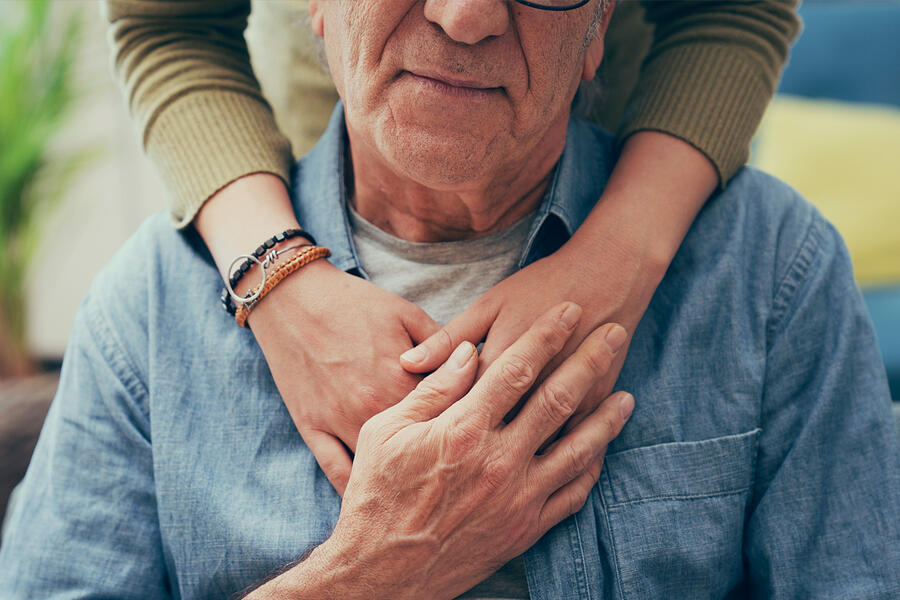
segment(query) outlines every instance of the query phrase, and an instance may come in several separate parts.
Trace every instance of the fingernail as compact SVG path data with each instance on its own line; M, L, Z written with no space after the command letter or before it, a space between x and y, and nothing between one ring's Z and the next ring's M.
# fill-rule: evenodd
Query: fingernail
M634 399L632 395L628 393L624 393L620 395L619 404L619 409L622 419L627 421L630 417L634 408Z
M474 351L474 347L470 342L464 341L455 349L450 358L450 366L456 369L461 369L468 363L472 356Z
M560 316L560 321L566 330L572 330L577 324L582 311L581 307L571 302L565 309Z
M416 346L408 350L402 354L400 358L408 362L415 363L420 363L425 359L427 352L424 347L420 346Z
M624 328L618 325L614 325L608 332L606 336L606 340L611 352L616 353L621 349L627 338L627 334Z

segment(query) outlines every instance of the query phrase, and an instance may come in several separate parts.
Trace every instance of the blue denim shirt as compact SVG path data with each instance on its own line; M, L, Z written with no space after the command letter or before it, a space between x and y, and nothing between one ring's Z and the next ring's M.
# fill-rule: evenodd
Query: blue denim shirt
M524 556L532 599L781 597L786 598L900 598L900 450L891 419L888 392L873 333L853 278L846 250L834 229L789 187L757 171L745 168L698 216L636 331L617 387L633 392L638 402L630 422L609 448L602 474L583 509L550 531ZM76 318L57 393L4 540L0 557L0 598L225 598L326 540L339 514L340 501L293 426L254 338L216 305L221 279L201 241L193 233L175 231L162 214L147 221L95 281ZM614 158L610 136L574 119L569 125L567 144L521 256L522 266L553 252L580 225L603 189ZM332 251L334 265L350 271L359 269L345 213L344 124L340 105L322 142L296 168L296 210L301 221Z

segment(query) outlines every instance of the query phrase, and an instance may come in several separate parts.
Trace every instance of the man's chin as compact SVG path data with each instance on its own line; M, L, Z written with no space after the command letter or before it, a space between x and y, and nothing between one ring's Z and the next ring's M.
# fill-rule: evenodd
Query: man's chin
M449 190L458 186L488 179L490 174L496 170L485 141L481 140L478 151L472 152L471 136L467 134L454 135L438 134L431 132L408 132L385 139L386 144L379 144L380 149L400 173L422 185L438 190Z

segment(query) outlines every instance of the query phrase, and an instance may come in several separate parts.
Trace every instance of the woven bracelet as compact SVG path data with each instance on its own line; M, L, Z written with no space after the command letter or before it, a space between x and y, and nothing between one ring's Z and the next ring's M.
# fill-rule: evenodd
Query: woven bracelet
M271 274L266 276L264 283L258 285L249 296L253 298L243 303L236 310L235 319L239 326L247 327L247 319L252 309L279 283L289 275L304 266L318 259L330 257L330 249L317 246L307 246L296 255L276 268Z
M270 254L275 245L296 237L302 237L308 240L310 246L317 246L315 238L308 232L301 229L292 228L268 238L256 249L251 254L238 256L232 263L229 269L228 279L219 299L227 313L233 316L237 309L236 300L243 302L245 298L240 298L233 290L255 263L262 269L262 260L265 255ZM244 259L238 268L234 270L234 262Z

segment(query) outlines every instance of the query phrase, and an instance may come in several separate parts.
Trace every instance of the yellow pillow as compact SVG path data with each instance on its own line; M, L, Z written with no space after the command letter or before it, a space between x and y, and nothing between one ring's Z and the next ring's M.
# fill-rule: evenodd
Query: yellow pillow
M818 100L780 95L775 98L764 119L754 148L752 164L786 181L818 207L843 235L849 248L857 279L861 285L900 283L900 109L884 106Z

